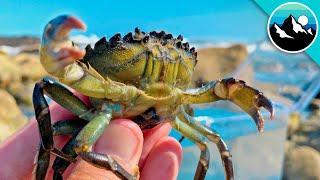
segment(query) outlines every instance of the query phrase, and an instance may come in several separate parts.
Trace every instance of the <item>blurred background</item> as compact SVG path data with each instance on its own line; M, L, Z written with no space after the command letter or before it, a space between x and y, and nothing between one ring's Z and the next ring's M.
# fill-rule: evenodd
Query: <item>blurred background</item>
M86 23L88 28L87 32L71 32L71 39L80 46L95 42L104 35L108 38L118 32L124 34L139 26L143 31L164 30L172 33L176 36L182 34L191 45L197 48L199 61L194 74L195 85L200 86L208 81L231 76L245 80L250 85L260 90L273 101L276 111L275 121L269 121L269 115L264 111L266 121L266 131L259 135L251 118L232 104L224 102L195 106L196 119L216 130L227 142L233 155L236 179L320 179L320 78L320 67L316 64L304 53L296 54L289 54L283 53L273 47L267 36L267 23L268 17L250 0L240 0L232 2L204 0L200 2L192 1L174 1L164 0L155 2L145 1L105 1L101 2L81 1L54 2L46 0L41 1L23 0L0 0L0 68L0 136L0 143L24 126L33 115L31 96L34 83L46 74L39 61L38 51L41 34L46 23L51 19L61 14L71 14L80 18ZM192 179L197 165L197 161L200 153L196 146L187 140L183 140L182 144L184 148L184 157L179 179ZM206 179L224 179L223 168L216 147L211 143L210 148L212 153L210 168ZM172 135L178 139L182 136L173 130Z

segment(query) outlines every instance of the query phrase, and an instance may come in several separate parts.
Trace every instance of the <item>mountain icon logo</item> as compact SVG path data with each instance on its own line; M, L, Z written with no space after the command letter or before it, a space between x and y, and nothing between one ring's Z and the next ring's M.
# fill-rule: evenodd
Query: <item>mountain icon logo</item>
M272 43L279 49L285 52L290 53L298 53L304 51L312 45L316 38L318 31L318 22L314 13L309 7L303 4L295 2L290 2L281 5L274 10L270 16L268 22L268 26L267 28L269 37Z

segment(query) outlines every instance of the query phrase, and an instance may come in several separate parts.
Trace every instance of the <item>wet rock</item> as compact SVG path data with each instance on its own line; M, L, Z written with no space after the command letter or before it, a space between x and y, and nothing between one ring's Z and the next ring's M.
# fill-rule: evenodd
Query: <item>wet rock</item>
M19 109L15 100L9 93L4 90L0 90L0 99L1 97L0 106L0 142L1 142L9 136L18 130L22 127L27 123L27 119Z
M248 55L247 48L243 45L234 45L227 48L219 47L215 47L199 49L197 50L198 54L198 63L195 69L193 79L195 82L199 82L198 84L212 80L214 80L225 77L234 71L246 59ZM252 75L252 70L247 69L248 75Z
M320 180L320 156L319 152L314 149L310 147L304 146L299 146L292 148L288 148L288 150L285 157L283 180Z

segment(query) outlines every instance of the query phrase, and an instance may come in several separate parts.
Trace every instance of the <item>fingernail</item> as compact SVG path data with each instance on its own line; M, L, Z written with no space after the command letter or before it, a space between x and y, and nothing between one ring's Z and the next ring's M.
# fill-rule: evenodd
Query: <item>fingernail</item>
M127 120L113 120L110 124L106 129L103 135L99 139L95 146L95 151L101 153L107 154L112 156L116 156L120 157L123 161L131 161L134 156L138 153L139 146L142 146L142 133L138 126L131 121Z

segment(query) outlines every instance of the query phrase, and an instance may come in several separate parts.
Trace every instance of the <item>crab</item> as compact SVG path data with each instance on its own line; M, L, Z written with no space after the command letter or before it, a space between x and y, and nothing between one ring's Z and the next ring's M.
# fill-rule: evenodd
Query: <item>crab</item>
M193 47L189 48L188 42L184 42L180 34L176 39L170 34L154 31L146 33L136 28L134 34L130 32L122 38L120 34L116 34L108 40L104 37L96 42L93 49L89 44L83 51L67 38L69 33L72 29L86 30L86 26L82 21L72 15L61 15L50 21L46 26L43 33L40 51L40 61L47 72L55 78L47 77L36 83L33 92L33 102L41 140L35 168L35 179L45 179L51 154L57 156L53 164L54 174L54 179L61 179L66 168L79 157L97 167L113 171L120 179L139 179L139 170L135 173L129 173L115 160L109 155L92 152L92 147L109 123L115 118L123 117L132 119L143 130L152 128L161 123L168 122L185 137L194 142L201 151L194 179L204 179L209 166L210 154L208 147L208 141L217 145L225 171L225 178L229 180L234 179L234 174L231 155L225 143L218 133L195 120L188 105L194 104L209 103L222 100L231 101L252 117L259 131L263 131L264 121L259 109L263 107L270 112L270 119L275 114L271 101L259 91L247 85L241 80L230 78L212 81L201 87L193 88L191 80L192 74L197 61L197 53ZM61 121L51 124L49 108L44 95L46 95L79 117L79 121ZM71 138L61 150L55 147L53 139L55 135L71 135ZM92 107L87 106L71 92L69 87L89 97Z

